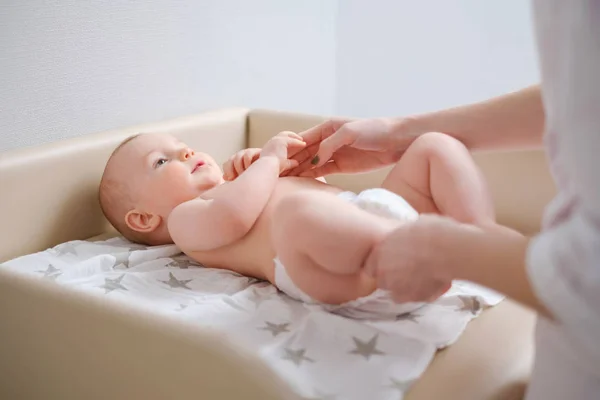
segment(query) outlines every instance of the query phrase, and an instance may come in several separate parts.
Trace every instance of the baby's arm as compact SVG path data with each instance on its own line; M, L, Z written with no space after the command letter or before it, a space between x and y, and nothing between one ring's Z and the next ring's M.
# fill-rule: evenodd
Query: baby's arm
M276 157L268 156L258 160L242 175L237 179L214 190L214 197L209 199L200 197L179 205L171 212L168 222L168 228L174 242L182 248L188 251L205 251L227 245L242 237L249 231L264 208L274 188L279 174L280 164Z
M281 171L292 166L294 162L288 159L288 150L297 147L303 147L304 143L297 135L285 132L271 139L265 146L261 152L260 158L250 166L247 170L231 183L225 184L211 191L210 198L202 197L183 203L174 209L169 217L168 225L169 231L174 242L187 251L204 251L228 245L244 236L252 227L264 209L274 189Z

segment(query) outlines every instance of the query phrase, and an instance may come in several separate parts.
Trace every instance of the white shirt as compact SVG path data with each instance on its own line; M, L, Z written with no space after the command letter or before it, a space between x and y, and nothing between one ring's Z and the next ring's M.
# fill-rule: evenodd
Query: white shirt
M565 342L569 342L569 352L574 353L575 363L600 381L600 0L533 0L542 82L542 94L546 115L546 148L559 193L546 210L542 232L532 241L528 253L527 266L531 282L538 296L554 315Z

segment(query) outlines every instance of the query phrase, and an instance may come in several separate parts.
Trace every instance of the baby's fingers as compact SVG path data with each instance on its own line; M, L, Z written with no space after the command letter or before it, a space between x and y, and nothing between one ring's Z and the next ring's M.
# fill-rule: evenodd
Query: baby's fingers
M243 173L245 169L244 164L244 154L239 154L239 153L235 155L234 162L235 171L238 176L242 174Z
M231 159L229 160L223 164L223 177L226 181L230 181L234 179L235 179L235 175L234 171L233 160Z
M248 169L250 166L255 160L255 158L259 155L248 152L246 152L243 157L243 164L244 170Z
M287 137L291 139L298 140L304 142L303 138L299 135L294 132L290 131L284 131L280 133L279 136L283 136Z

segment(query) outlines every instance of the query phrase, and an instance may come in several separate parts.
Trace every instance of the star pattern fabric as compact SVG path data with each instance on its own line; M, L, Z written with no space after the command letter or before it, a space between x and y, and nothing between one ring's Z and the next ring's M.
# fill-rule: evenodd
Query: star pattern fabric
M59 269L55 268L52 264L48 264L48 266L46 270L41 270L35 271L43 274L43 277L49 279L54 280L59 277L62 273Z
M185 256L175 256L173 257L172 257L170 262L168 262L167 266L175 268L184 269L186 269L196 267L201 267L201 265L193 260Z
M292 362L297 366L301 366L303 362L315 363L315 361L305 355L306 349L303 348L295 350L290 349L286 348L282 357L283 359L288 360Z
M68 242L57 246L53 249L59 256L72 255L77 255L76 248L76 244L71 242Z
M180 280L176 278L172 272L169 272L169 280L165 281L166 280L162 280L160 281L168 285L172 288L184 288L190 290L192 289L186 285L193 280L192 279L186 280Z
M355 348L349 353L363 356L368 361L372 356L377 355L384 355L385 353L377 349L377 345L378 335L374 335L371 339L367 341L363 341L356 337L352 337L353 342L354 340Z
M458 296L459 299L462 304L459 308L458 310L461 311L465 311L469 312L474 315L476 315L480 312L482 307L480 302L476 297L462 296Z
M118 268L126 269L130 267L129 263L129 259L130 253L128 252L121 252L123 253L119 253L115 254L115 261L114 268L120 269Z
M268 298L264 295L259 293L259 292L256 288L252 288L251 294L248 299L253 303L257 309L261 304L263 302Z
M396 321L408 321L416 323L418 322L418 319L419 315L414 313L403 313L405 314L401 314L396 317Z
M461 284L430 306L424 306L414 313L398 315L385 321L371 320L355 320L339 315L328 313L318 307L293 300L267 282L220 269L205 268L185 256L174 246L146 247L132 244L120 237L97 242L76 241L63 244L52 249L6 262L0 267L16 273L29 275L33 279L53 279L58 285L71 286L92 296L100 296L108 302L124 302L161 315L165 314L219 333L225 339L239 342L254 351L297 391L299 398L315 400L384 400L401 397L426 369L437 348L454 341L469 320L502 298L490 297L467 283ZM454 322L446 327L445 320Z
M265 326L258 328L262 330L268 331L273 335L271 336L275 337L282 333L287 332L289 332L289 323L282 323L278 324L267 321L265 321Z
M109 278L105 278L105 283L99 287L105 289L105 294L111 293L112 291L117 290L129 290L121 283L126 274L121 274L118 278L114 279Z

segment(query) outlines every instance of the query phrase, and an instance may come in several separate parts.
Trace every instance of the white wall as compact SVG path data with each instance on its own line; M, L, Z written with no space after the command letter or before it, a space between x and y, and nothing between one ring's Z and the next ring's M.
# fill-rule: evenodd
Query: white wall
M534 45L529 2L525 0L418 0L344 0L339 3L337 26L337 82L335 113L361 117L418 113L483 99L509 91L538 81L537 60Z
M337 0L179 0L113 1L91 0L34 1L4 0L0 2L0 151L133 124L167 118L223 106L267 107L316 113L332 113L334 100L335 20Z
M4 0L0 2L0 150L43 143L67 137L228 106L264 107L312 113L360 116L400 115L435 109L481 99L537 81L537 69L530 24L529 1L519 0L368 0L178 0L114 1L92 0L32 1Z

